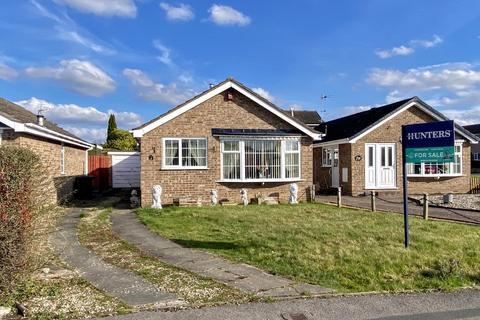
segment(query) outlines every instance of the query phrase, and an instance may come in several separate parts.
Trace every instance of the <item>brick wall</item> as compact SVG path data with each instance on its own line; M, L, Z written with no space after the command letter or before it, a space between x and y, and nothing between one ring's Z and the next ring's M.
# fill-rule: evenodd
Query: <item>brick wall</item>
M85 161L85 149L81 149L74 146L65 145L65 173L61 174L60 164L61 160L61 144L58 142L31 135L20 133L16 133L12 130L4 130L2 136L2 144L9 145L14 145L28 148L33 151L39 156L43 170L41 174L45 176L41 185L43 201L47 203L54 203L58 201L65 200L70 197L73 191L73 184L75 176L84 175Z
M141 188L142 206L150 206L152 201L151 190L153 185L159 184L163 187L162 203L171 203L175 197L186 196L196 199L200 198L205 203L209 202L211 189L218 189L218 199L228 199L232 202L240 202L240 188L247 188L251 199L256 194L278 196L281 201L287 201L289 193L289 183L266 183L262 185L258 183L222 183L218 182L221 173L220 162L220 141L218 137L212 137L211 128L281 129L292 128L289 124L278 118L236 91L233 91L234 99L229 102L225 97L225 93L216 96L172 120L144 135L141 140ZM208 169L202 170L161 170L162 156L162 139L166 137L202 137L207 138L208 151L207 155ZM299 198L304 201L307 197L308 190L313 180L312 153L313 153L312 142L311 138L302 138L301 145L301 175L302 181L298 183L299 187ZM149 159L150 155L153 159Z

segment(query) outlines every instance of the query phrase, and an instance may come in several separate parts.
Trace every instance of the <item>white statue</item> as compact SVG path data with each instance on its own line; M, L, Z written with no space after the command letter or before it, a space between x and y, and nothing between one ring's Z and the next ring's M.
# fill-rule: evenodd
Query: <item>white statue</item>
M130 200L130 204L131 208L135 208L139 206L139 199L137 193L136 189L132 190Z
M297 204L298 202L298 185L295 183L291 183L290 186L290 190L289 203L292 204Z
M162 209L161 200L162 187L159 185L154 185L152 189L152 199L153 203L151 207L155 209Z
M210 193L211 197L211 204L212 206L216 206L218 203L218 194L217 190L213 189L212 189Z
M248 196L247 189L243 188L240 191L241 198L241 202L242 202L244 206L247 206L249 202L248 200Z

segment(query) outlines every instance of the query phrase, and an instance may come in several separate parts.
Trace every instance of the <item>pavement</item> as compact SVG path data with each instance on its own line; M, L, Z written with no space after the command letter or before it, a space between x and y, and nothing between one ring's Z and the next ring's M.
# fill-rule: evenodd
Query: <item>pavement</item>
M113 231L126 241L138 247L149 254L167 263L215 280L251 294L264 297L299 297L304 295L315 296L322 295L333 292L333 290L315 285L300 283L278 276L272 275L252 266L229 261L204 251L182 247L178 244L162 237L152 232L138 220L137 216L131 210L114 210L111 217Z
M177 299L176 295L162 291L154 285L131 272L116 267L106 263L102 259L79 243L76 231L76 227L80 218L81 209L71 209L69 213L63 218L51 238L51 242L56 253L60 258L76 270L80 275L94 286L132 306L150 304L154 304L158 307L162 307L175 306L183 303Z
M476 211L454 209L448 208L442 208L430 206L429 209L429 217L435 219L448 220L450 221L461 222L480 225L480 212ZM382 211L394 212L403 214L403 204L402 200L394 197L378 197L377 195L376 204L377 210ZM371 203L370 196L359 196L355 197L342 195L342 205L351 207L362 208L369 210L371 209ZM408 206L410 215L419 216L423 216L423 206L418 206L415 202L410 201ZM330 203L337 204L337 199L336 195L319 195L315 197L317 202Z
M206 320L236 320L240 319L257 320L335 320L358 319L395 320L427 320L480 319L480 291L474 290L463 290L452 293L444 293L392 294L365 295L325 298L301 299L287 300L271 303L253 303L241 305L227 305L209 308L184 310L173 312L145 312L115 317L103 318L110 320L152 320L156 319L169 320L185 319Z

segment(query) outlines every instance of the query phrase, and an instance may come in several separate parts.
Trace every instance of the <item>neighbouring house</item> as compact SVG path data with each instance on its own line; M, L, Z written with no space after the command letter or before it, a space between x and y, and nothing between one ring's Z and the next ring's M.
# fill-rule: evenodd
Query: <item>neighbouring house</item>
M471 150L471 172L474 173L480 173L480 144L475 144L477 145L472 145ZM480 138L480 124L475 124L471 125L467 125L463 127L472 133L479 138Z
M323 138L314 144L314 182L318 189L325 190L342 186L342 192L349 195L360 195L373 190L379 191L402 192L402 178L401 129L402 125L436 121L448 120L445 116L418 98L414 97L333 120L321 124L315 129L324 134ZM450 192L455 193L465 193L470 191L470 153L471 145L478 143L478 138L473 134L460 126L455 125L455 162L443 164L432 163L412 164L408 165L408 180L409 192L413 194L427 193L434 194Z
M240 190L246 187L250 199L259 196L271 196L283 202L288 200L290 184L294 181L299 186L298 196L300 200L307 200L310 196L311 187L313 183L313 141L321 139L321 134L312 128L320 123L321 119L318 114L281 109L234 79L230 78L185 102L156 118L133 130L134 137L138 139L140 146L141 202L142 206L150 206L152 202L152 187L158 184L163 188L162 203L173 203L182 198L186 201L209 203L211 189L218 190L218 201L227 200L234 203L240 202Z
M93 145L77 137L44 118L42 115L36 115L20 106L6 100L0 98L0 145L13 145L28 148L34 151L40 158L43 171L47 178L42 181L43 200L46 204L50 204L66 198L72 195L75 177L86 174L88 167L88 151Z

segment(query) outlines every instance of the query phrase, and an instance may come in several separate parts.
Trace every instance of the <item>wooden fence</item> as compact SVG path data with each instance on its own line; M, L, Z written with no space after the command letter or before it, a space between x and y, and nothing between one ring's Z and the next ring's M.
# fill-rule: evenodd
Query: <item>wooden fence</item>
M111 164L112 166L111 156L103 155L90 155L88 161L88 169L89 175L94 177L93 182L94 189L101 191L111 188L112 184L111 173Z
M475 194L480 194L480 176L471 176L470 181L470 193Z

